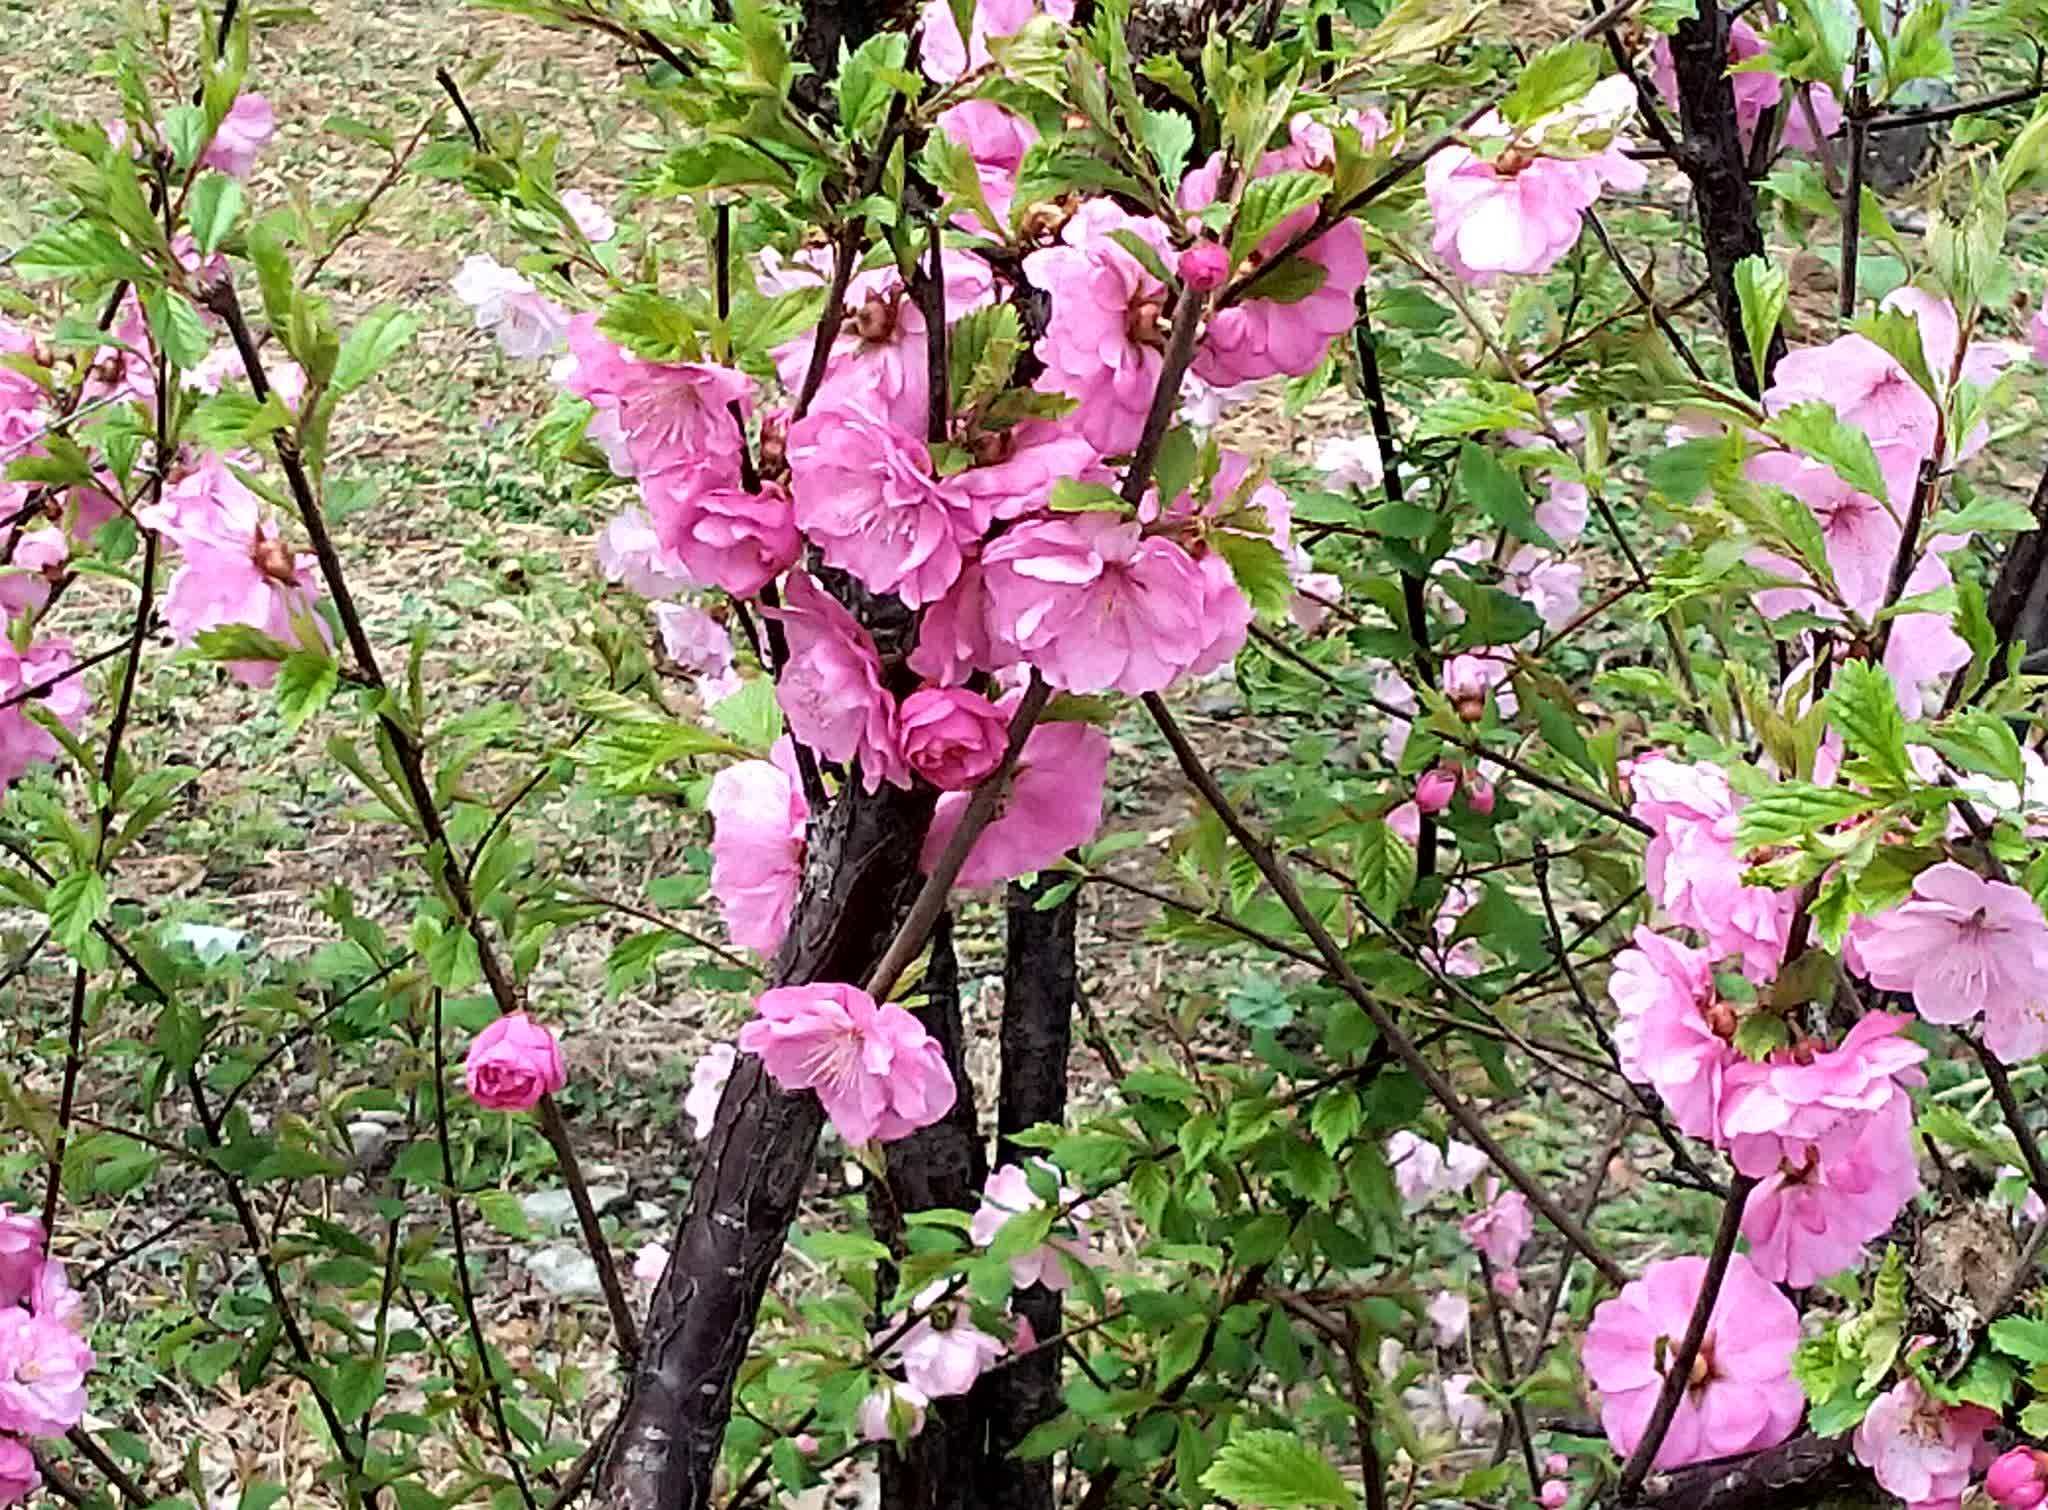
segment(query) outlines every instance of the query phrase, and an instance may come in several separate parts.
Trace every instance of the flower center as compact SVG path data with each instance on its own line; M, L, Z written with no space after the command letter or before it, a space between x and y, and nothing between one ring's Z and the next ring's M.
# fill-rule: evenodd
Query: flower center
M873 343L886 342L894 333L897 321L896 300L877 294L870 294L860 307L851 314L850 318L857 336L863 341Z
M282 585L293 585L296 580L295 564L290 551L279 538L260 539L251 550L251 560L262 575Z
M999 464L1011 459L1016 449L1014 433L1011 429L978 431L969 442L969 450L976 466L987 466Z
M1162 307L1160 299L1148 296L1133 300L1128 307L1126 319L1126 336L1134 344L1163 349L1166 339L1160 325Z

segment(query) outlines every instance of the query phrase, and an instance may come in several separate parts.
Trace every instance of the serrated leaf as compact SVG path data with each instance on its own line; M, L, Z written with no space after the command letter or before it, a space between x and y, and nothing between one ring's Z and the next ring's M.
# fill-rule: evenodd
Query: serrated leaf
M1225 560L1239 589L1258 616L1269 621L1285 618L1292 600L1293 588L1286 561L1271 540L1231 530L1218 530L1209 537L1209 543Z
M346 393L368 381L409 341L418 324L416 317L391 304L374 309L352 328L335 361L331 384L336 393Z
M1491 450L1468 439L1459 448L1458 482L1461 495L1479 507L1489 519L1522 541L1547 549L1557 549L1557 543L1536 521L1519 472L1501 462Z
M161 288L151 292L143 302L149 330L163 351L179 368L189 370L195 367L206 357L211 345L211 337L200 313L183 295L169 288Z
M1850 661L1838 668L1824 703L1830 721L1842 734L1851 750L1903 785L1911 778L1911 769L1906 752L1904 722L1891 678L1883 669L1862 661Z
M1186 116L1177 111L1152 109L1146 111L1139 125L1139 133L1159 170L1162 182L1170 187L1178 187L1195 140L1194 127Z
M1393 920L1407 900L1416 879L1417 863L1414 850L1381 819L1363 824L1359 831L1354 862L1354 880L1361 897L1374 916L1385 922Z
M2026 771L2019 742L2006 718L1980 710L1971 710L1944 722L1931 736L1934 747L1955 766L2020 786L2026 783Z
M1288 171L1257 178L1245 188L1232 227L1230 244L1232 265L1240 265L1289 216L1321 199L1330 186L1326 175L1303 171Z
M1736 841L1739 847L1748 848L1794 840L1870 810L1878 804L1873 797L1843 786L1825 787L1788 780L1747 801L1737 815Z
M682 304L651 289L630 289L610 299L598 319L598 331L634 354L649 361L696 361L702 358L702 344L696 325Z
M1765 426L1766 433L1790 448L1825 464L1857 491L1883 501L1889 492L1867 433L1842 421L1828 402L1817 400L1792 405L1771 418Z
M78 953L91 935L94 927L109 915L109 901L104 879L96 870L88 868L74 871L60 878L47 892L47 913L54 936L69 952Z
M1211 1493L1242 1506L1276 1510L1300 1510L1304 1507L1336 1507L1353 1510L1357 1500L1336 1469L1295 1432L1273 1429L1242 1431L1222 1446L1201 1482Z
M202 175L193 186L188 201L187 220L198 250L205 255L217 251L227 238L242 207L244 194L241 181L224 173L210 172Z
M1994 1322L1990 1329L1991 1342L2000 1352L2029 1364L2048 1363L2048 1322L2029 1317L2013 1316Z
M1502 117L1512 125L1524 125L1551 114L1584 95L1599 78L1604 52L1588 41L1566 41L1540 52L1524 66L1515 86L1499 106Z
M954 414L976 409L1007 386L1023 349L1019 317L1015 306L997 303L974 311L958 320L949 335L948 356Z
M323 652L295 651L285 657L279 666L275 687L279 710L288 732L296 733L306 720L323 708L332 697L339 684L339 667L333 656Z

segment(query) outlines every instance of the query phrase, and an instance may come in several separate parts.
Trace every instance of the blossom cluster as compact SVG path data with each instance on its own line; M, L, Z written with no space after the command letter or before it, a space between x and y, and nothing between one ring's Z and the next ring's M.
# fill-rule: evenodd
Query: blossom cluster
M85 1381L96 1360L84 1337L83 1299L70 1285L62 1264L47 1254L47 1232L39 1219L0 1204L0 1506L23 1501L42 1485L31 1444L36 1440L59 1438L81 1422L87 1401Z

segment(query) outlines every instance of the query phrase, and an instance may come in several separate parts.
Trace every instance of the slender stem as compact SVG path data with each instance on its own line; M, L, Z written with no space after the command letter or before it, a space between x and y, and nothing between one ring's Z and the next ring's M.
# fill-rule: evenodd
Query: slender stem
M155 1502L154 1497L109 1455L92 1434L82 1424L72 1427L66 1434L66 1440L94 1465L107 1480L113 1484L128 1504L139 1509Z
M1947 106L1889 112L1869 119L1864 126L1865 132L1876 133L1944 122L2016 104L2027 103L2048 92L2048 84L2037 83Z
M2017 1144L2026 1169L2031 1188L2044 1202L2048 1202L2048 1157L2044 1157L2039 1139L2029 1128L2005 1067L1995 1054L1979 1041L1971 1039L1970 1043L1985 1071L1992 1093Z
M1661 308L1610 237L1597 212L1589 208L1582 212L1582 218L1630 290L1645 308L1678 357L1697 381L1703 384L1711 384L1711 378L1665 311Z
M1859 27L1853 58L1854 81L1847 124L1848 175L1841 210L1839 288L1838 313L1845 322L1853 316L1857 301L1857 279L1861 237L1860 230L1861 201L1864 181L1869 108L1868 89L1863 77L1867 61L1868 31Z
M436 82L453 102L471 139L473 147L480 152L489 150L487 141L479 123L464 99L454 78L446 67L438 67L435 73Z
M625 1371L629 1377L639 1352L638 1327L619 1278L610 1245L604 1235L566 1125L553 1096L543 1094L538 1105L540 1127L554 1151L573 1203L586 1245L596 1266L615 1330L617 1347Z
M1486 1292L1486 1309L1495 1346L1500 1358L1500 1386L1524 1460L1532 1495L1538 1492L1541 1475L1525 1411L1517 1392L1515 1363L1506 1330L1499 1293L1495 1288L1496 1273L1487 1254L1483 1250L1478 1252L1481 1280Z
M67 1047L54 1142L46 1173L41 1223L46 1234L53 1232L62 1190L63 1170L74 1113L75 1095L83 1058L83 1039L88 973L83 964L74 968L68 1016Z
M1918 472L1914 491L1889 573L1882 607L1889 608L1898 602L1918 561L1920 534L1929 510L1940 475L1939 457L1941 449L1938 436L1936 453L1923 460ZM1899 616L1893 615L1878 625L1875 658L1881 664Z

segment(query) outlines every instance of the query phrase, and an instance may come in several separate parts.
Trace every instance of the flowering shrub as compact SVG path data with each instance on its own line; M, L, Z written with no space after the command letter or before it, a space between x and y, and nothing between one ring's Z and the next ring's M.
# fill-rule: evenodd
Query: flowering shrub
M266 201L250 177L279 127L260 78L265 16L197 16L192 56L114 54L120 118L51 122L69 208L14 253L26 292L1 330L1 885L70 984L2 1112L30 1151L0 1167L44 1215L0 1214L0 1496L157 1504L180 1469L91 1409L98 1332L53 1253L110 1250L95 1203L195 1177L231 1216L242 1269L187 1276L150 1367L201 1391L287 1389L322 1466L302 1492L345 1503L694 1506L804 1493L874 1460L885 1506L1332 1505L1732 1505L1857 1483L1919 1507L2040 1503L2048 1422L2047 1160L2024 1087L2048 1048L2048 782L2038 669L2048 481L2016 503L2002 464L2039 464L2040 273L2012 257L2019 208L2048 178L2039 81L1926 111L1901 91L1956 72L1937 0L1887 30L1850 6L1614 5L1536 39L1480 8L930 4L901 24L840 7L499 0L493 6L626 53L654 126L620 143L621 196L569 185L551 139L472 81L389 164L489 222L496 251L446 259L476 360L507 360L551 409L526 439L592 537L575 686L521 689L578 719L535 769L527 705L456 711L420 628L404 665L350 586L350 396L401 379L417 312L385 305L340 324L323 270L372 213ZM154 676L260 690L311 767L340 771L389 828L397 897L321 896L326 946L279 992L224 988L196 936L121 882L203 771L140 761L135 731L183 716ZM683 1197L671 1239L615 1260L622 1219L580 1165L603 1019L564 985L562 933L625 918L605 973L615 995L677 962L744 1014L661 1113ZM492 1340L473 1220L518 1240L531 1220L503 1184L543 1168L564 1184L615 1356L605 1371ZM683 836L644 899L598 899L524 828L543 789ZM1874 136L1952 124L1970 170L1934 181L1920 232L1892 222L1866 176ZM1088 978L1096 896L1145 902L1162 1007ZM354 1080L344 1109L294 1105L278 1066L335 1057ZM963 961L1001 910L1002 1002L963 989ZM406 1135L386 1164L365 1154L345 1112L377 1109ZM854 1194L805 1202L828 1126ZM1971 20L1993 39L2039 28L2039 7L2013 0ZM1341 416L1297 456L1272 421ZM1705 273L1694 295L1670 297L1665 261ZM286 1492L239 1466L248 1510Z

